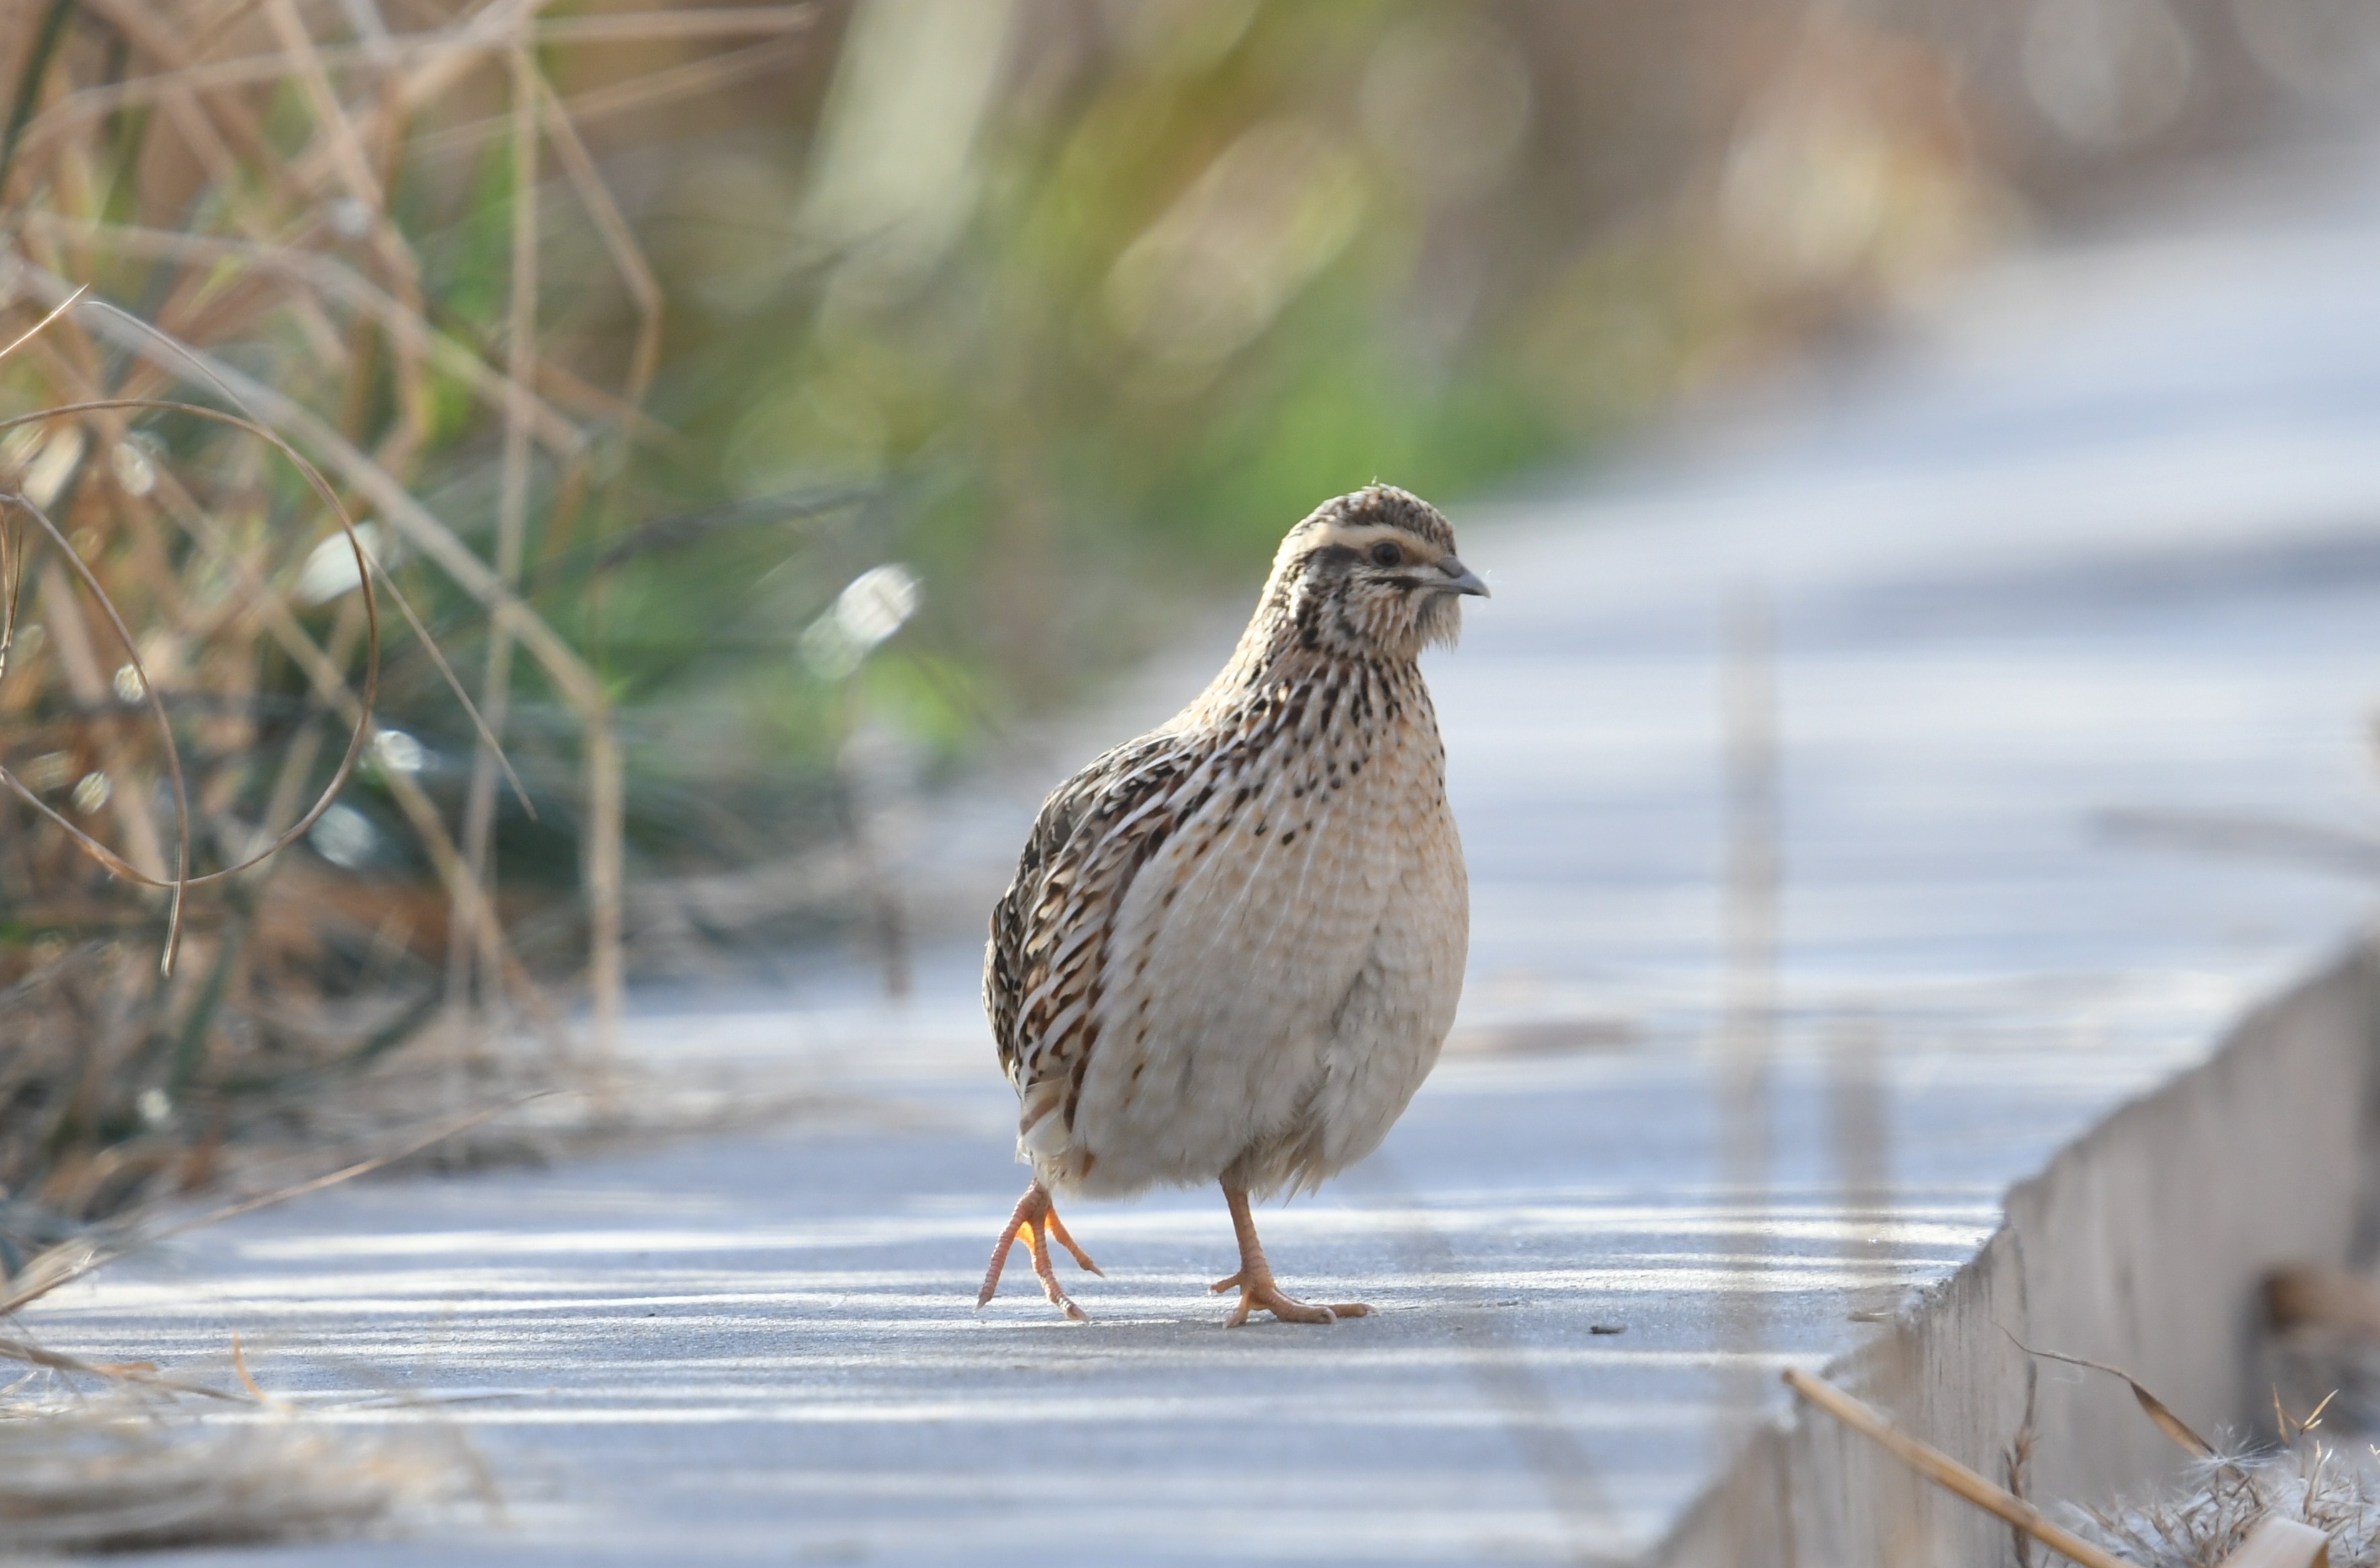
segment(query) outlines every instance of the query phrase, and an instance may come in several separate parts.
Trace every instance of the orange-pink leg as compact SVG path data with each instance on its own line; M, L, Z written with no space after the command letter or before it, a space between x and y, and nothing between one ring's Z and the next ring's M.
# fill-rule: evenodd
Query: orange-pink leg
M1327 1324L1341 1319L1366 1316L1373 1309L1360 1302L1322 1305L1305 1303L1280 1290L1257 1237L1247 1192L1226 1182L1223 1185L1241 1254L1241 1270L1209 1288L1219 1294L1237 1287L1242 1296L1226 1319L1226 1328L1244 1326L1254 1309L1267 1309L1281 1321Z
M996 1244L977 1303L978 1310L993 1298L1013 1244L1022 1234L1048 1299L1061 1307L1071 1320L1087 1321L1088 1317L1059 1286L1048 1245L1051 1237L1063 1246L1084 1270L1103 1276L1103 1272L1069 1234L1055 1211L1053 1198L1038 1179L1030 1185L1014 1209Z

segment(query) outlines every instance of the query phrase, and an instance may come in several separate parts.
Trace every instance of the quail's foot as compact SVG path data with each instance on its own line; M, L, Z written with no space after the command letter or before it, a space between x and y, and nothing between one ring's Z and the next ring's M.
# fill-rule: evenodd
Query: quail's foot
M1073 1239L1057 1214L1051 1195L1036 1180L1020 1199L996 1244L977 1303L978 1310L993 1298L1013 1244L1022 1235L1048 1299L1074 1321L1088 1321L1087 1315L1066 1295L1058 1282L1049 1246L1051 1237L1064 1246L1082 1269L1095 1274L1104 1274L1081 1246Z
M1307 1303L1281 1290L1267 1270L1251 1281L1248 1270L1245 1269L1210 1287L1216 1294L1238 1288L1242 1296L1225 1320L1226 1328L1242 1327L1255 1309L1269 1311L1280 1321L1327 1324L1342 1319L1366 1316L1372 1311L1367 1304L1358 1302L1324 1305Z
M1242 1327L1255 1309L1268 1310L1281 1321L1324 1324L1370 1314L1370 1306L1360 1302L1323 1305L1307 1303L1286 1294L1276 1282L1256 1231L1246 1189L1226 1183L1223 1186L1241 1253L1241 1270L1209 1287L1219 1294L1237 1287L1242 1296L1226 1319L1226 1328Z

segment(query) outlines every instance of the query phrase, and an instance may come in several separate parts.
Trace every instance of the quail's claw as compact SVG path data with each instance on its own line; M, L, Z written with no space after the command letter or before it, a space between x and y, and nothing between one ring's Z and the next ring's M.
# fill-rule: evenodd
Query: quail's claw
M1226 1328L1242 1327L1256 1309L1269 1311L1279 1321L1328 1324L1342 1319L1368 1316L1372 1307L1362 1302L1324 1305L1307 1303L1281 1290L1269 1274L1250 1283L1245 1270L1209 1287L1216 1294L1237 1288L1242 1296L1225 1320Z
M1026 1222L1024 1216L1025 1203L1020 1203L1018 1210L1010 1220L997 1240L976 1304L978 1311L994 1297L1011 1249L1017 1234Z
M1254 1310L1263 1309L1283 1322L1330 1324L1341 1319L1368 1316L1372 1307L1360 1302L1322 1305L1308 1303L1288 1295L1278 1286L1256 1233L1246 1192L1226 1183L1224 1189L1242 1251L1241 1270L1211 1285L1210 1292L1220 1294L1237 1288L1242 1295L1224 1321L1227 1329L1244 1326Z
M1048 1209L1044 1217L1050 1235L1067 1249L1081 1269L1104 1279L1104 1272L1067 1231L1052 1205Z
M1088 1317L1062 1290L1056 1277L1049 1246L1049 1233L1055 1225L1036 1227L1028 1222L1022 1230L1032 1257L1035 1274L1041 1282L1048 1300L1062 1308L1068 1319L1076 1321L1088 1321Z
M1014 1242L1022 1235L1032 1259L1034 1271L1042 1283L1046 1297L1074 1321L1088 1321L1087 1315L1059 1287L1048 1244L1052 1235L1067 1248L1081 1267L1093 1273L1102 1273L1080 1246L1063 1230L1049 1191L1037 1180L1019 1201L997 1242L976 1304L978 1310L993 1299Z

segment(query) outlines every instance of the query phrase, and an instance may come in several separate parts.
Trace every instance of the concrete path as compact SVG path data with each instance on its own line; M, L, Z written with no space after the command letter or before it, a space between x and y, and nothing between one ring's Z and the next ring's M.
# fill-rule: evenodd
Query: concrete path
M1008 1161L1014 1112L972 1002L972 954L930 953L911 1008L869 1002L865 975L819 977L782 994L646 999L637 1050L686 1073L802 1073L809 1107L783 1127L538 1172L363 1184L195 1236L44 1302L28 1325L61 1350L203 1364L240 1331L265 1386L348 1423L437 1422L468 1438L501 1483L502 1518L468 1509L387 1541L183 1557L182 1562L1583 1562L1648 1550L1714 1474L1788 1362L1817 1363L1876 1331L1862 1321L1952 1270L1996 1222L2000 1191L2107 1109L2201 1054L2240 1008L2343 941L2370 901L2333 833L2371 837L2380 816L2370 727L2380 679L2380 164L2331 165L2283 200L2265 177L2196 224L2178 218L1998 268L1900 327L1877 362L1719 420L1622 472L1457 521L1497 594L1432 668L1475 887L1472 979L1455 1047L1382 1153L1316 1199L1262 1218L1292 1287L1368 1296L1380 1315L1321 1331L1267 1324L1228 1334L1203 1287L1232 1261L1220 1202L1195 1193L1069 1215L1110 1275L1078 1292L1096 1321L1069 1327L1028 1293L969 1310L986 1247L1024 1178ZM1782 812L1782 954L1763 1169L1722 1086L1723 626L1747 591L1774 605ZM1031 792L976 819L968 845L1020 835Z

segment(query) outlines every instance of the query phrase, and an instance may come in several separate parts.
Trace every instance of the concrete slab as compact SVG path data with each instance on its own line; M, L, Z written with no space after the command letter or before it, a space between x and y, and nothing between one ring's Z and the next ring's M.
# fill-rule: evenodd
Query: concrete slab
M28 1327L76 1354L203 1361L242 1331L260 1379L334 1420L446 1422L483 1452L507 1497L504 1519L443 1519L404 1539L273 1550L271 1561L1566 1562L1653 1552L1773 1404L1773 1370L1854 1350L1907 1292L1946 1281L1998 1224L2002 1193L2114 1106L2203 1057L2228 1018L2333 947L2368 908L2369 882L2293 860L2177 850L2262 842L2236 818L2368 837L2376 817L2368 725L2380 677L2380 184L2370 161L2337 164L2286 212L2183 218L2003 267L1904 324L1882 359L1600 479L1457 521L1498 594L1432 668L1475 887L1473 973L1456 1047L1378 1158L1264 1224L1292 1284L1365 1294L1382 1314L1319 1331L1268 1324L1227 1334L1203 1288L1231 1257L1220 1202L1193 1193L1071 1216L1111 1275L1079 1293L1097 1321L1070 1328L1028 1295L967 1310L984 1250L1023 1177L1008 1161L1014 1113L972 1003L972 955L937 949L905 1010L867 1000L865 973L818 972L774 992L647 997L635 1049L693 1076L736 1064L807 1075L815 1108L784 1127L533 1173L373 1182L198 1235L43 1302ZM1778 623L1784 934L1765 1164L1747 1163L1712 1043L1722 989L1721 625L1747 588L1767 594ZM929 845L961 859L1020 830L1029 790Z

